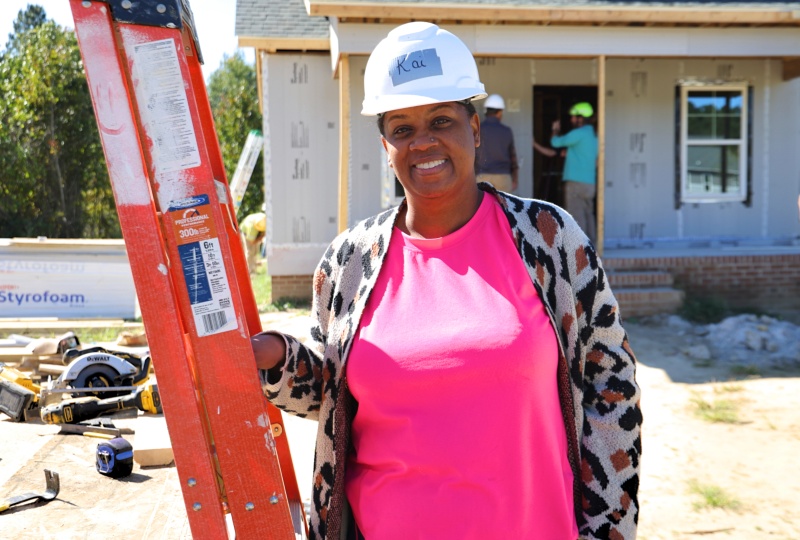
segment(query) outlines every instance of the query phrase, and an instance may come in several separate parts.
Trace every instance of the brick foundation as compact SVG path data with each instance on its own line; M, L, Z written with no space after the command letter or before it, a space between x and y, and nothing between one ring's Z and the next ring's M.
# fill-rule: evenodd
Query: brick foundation
M312 275L290 275L286 276L272 276L272 296L271 301L273 302L283 298L302 299L311 299L312 295Z
M611 256L602 258L604 267L610 270L652 269L669 271L674 278L675 287L685 291L687 298L718 298L724 300L732 307L744 308L751 307L773 312L800 308L800 252L795 254L675 256L665 257L615 258Z
M685 292L687 298L718 298L727 302L731 307L746 308L758 308L768 312L800 309L800 253L795 254L702 256L681 256L626 258L603 257L603 265L608 270L666 270L674 277L674 286ZM290 276L272 276L272 301L282 298L312 298L312 275L294 275ZM617 283L615 288L623 284Z

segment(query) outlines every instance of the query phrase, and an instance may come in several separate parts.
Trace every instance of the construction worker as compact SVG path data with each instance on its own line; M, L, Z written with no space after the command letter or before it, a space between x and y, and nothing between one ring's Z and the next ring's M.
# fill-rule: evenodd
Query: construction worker
M479 172L477 180L491 183L497 190L511 192L517 189L518 183L518 165L512 129L502 123L503 114L505 107L504 99L499 94L492 94L485 100L485 116L480 128L480 137L481 141L478 164Z
M265 236L266 226L266 214L260 212L251 214L245 217L240 224L240 229L245 250L248 268L250 274L255 274L257 269L257 263L262 243Z
M565 207L572 215L593 243L596 242L595 198L596 194L596 171L598 152L598 141L591 120L594 114L592 106L586 102L579 102L570 108L570 119L573 129L564 135L560 135L561 131L560 120L555 120L552 125L551 146L555 148L566 148L567 152L562 178L565 190Z
M396 27L377 46L366 63L362 115L377 116L381 141L406 197L399 206L354 225L333 241L314 273L311 340L304 344L287 334L268 332L253 336L252 346L266 396L282 410L318 421L310 539L500 538L575 539L579 537L633 540L636 533L641 414L634 359L618 314L619 308L591 244L570 215L552 204L517 197L476 181L475 156L480 142L480 120L472 101L487 97L471 52L456 36L431 23L413 22Z

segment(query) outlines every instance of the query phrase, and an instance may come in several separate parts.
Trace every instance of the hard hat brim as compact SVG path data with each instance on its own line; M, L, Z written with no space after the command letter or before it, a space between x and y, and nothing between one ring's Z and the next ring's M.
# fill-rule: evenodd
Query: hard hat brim
M424 95L410 94L381 96L367 104L366 99L362 104L362 109L361 114L365 116L377 116L391 111L426 105L440 103L464 101L474 101L486 98L488 94L481 92L476 94L474 90L464 93L462 97L452 92L447 92L447 96Z

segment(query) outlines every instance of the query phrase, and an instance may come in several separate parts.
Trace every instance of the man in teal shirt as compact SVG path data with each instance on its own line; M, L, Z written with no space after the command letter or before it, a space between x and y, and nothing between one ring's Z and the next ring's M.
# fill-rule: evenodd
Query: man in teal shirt
M596 243L595 197L596 193L596 168L598 152L598 142L592 122L593 108L589 103L582 102L574 105L570 110L572 130L564 135L560 135L560 120L553 121L551 144L553 148L566 148L567 152L562 179L565 183L565 208L573 216L592 242Z

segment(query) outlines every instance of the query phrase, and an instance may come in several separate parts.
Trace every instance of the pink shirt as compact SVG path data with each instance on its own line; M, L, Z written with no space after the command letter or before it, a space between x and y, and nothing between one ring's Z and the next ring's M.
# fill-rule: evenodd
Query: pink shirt
M345 488L358 525L367 540L427 538L446 539L533 538L574 540L578 536L572 497L573 476L568 461L565 431L558 396L556 371L558 352L554 330L514 245L509 224L496 200L485 195L478 212L464 227L440 239L413 239L395 228L383 268L363 316L347 363L347 381L359 407L352 428L353 451L348 459Z

